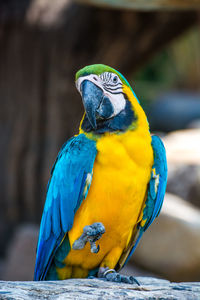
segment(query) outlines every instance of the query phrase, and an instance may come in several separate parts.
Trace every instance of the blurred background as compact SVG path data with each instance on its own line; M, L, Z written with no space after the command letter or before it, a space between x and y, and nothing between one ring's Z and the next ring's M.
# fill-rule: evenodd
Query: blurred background
M116 1L90 0L82 0L78 2L67 0L0 0L0 181L0 280L33 280L36 247L39 225L45 198L46 189L51 167L62 144L77 131L83 111L82 103L74 85L75 72L87 64L102 63L110 65L125 75L135 91L149 119L151 131L159 134L163 139L167 152L169 171L167 191L163 208L160 216L145 234L130 262L123 272L134 275L154 276L177 281L200 281L200 1L156 1L120 0Z

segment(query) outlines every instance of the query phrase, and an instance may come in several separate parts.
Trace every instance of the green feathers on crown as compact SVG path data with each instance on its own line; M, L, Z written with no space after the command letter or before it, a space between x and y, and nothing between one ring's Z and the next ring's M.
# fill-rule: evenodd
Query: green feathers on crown
M76 78L75 76L76 81L79 77L86 76L92 74L93 74L99 75L105 72L111 72L117 74L123 83L124 84L130 87L129 83L127 81L121 73L111 67L107 66L108 65L98 64L92 64L94 65L90 65L83 68L76 73Z

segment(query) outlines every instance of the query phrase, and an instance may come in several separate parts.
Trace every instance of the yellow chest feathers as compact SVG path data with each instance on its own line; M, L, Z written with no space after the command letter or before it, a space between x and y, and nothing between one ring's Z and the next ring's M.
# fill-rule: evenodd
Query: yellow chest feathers
M122 169L125 168L129 169L133 163L137 168L148 168L152 166L153 160L153 153L151 145L151 138L149 133L143 134L142 135L140 131L136 130L137 131L129 131L123 134L110 134L103 137L97 141L97 149L98 153L96 159L96 163L100 163L106 167L110 166L112 168L118 168Z
M153 160L153 155L151 145L151 139L150 134L145 137L137 133L129 132L119 135L114 135L105 136L97 141L97 147L98 153L94 165L92 183L86 199L82 203L75 216L73 228L69 231L69 237L71 245L82 233L83 227L94 222L102 222L106 228L106 232L99 242L102 250L102 257L113 248L118 246L122 249L127 245L131 232L138 220L144 200L147 186L150 177ZM72 259L72 252L67 262L71 264L77 263L77 257ZM84 257L79 257L78 261L80 265ZM97 263L95 258L94 265ZM101 261L101 257L99 257L99 262Z

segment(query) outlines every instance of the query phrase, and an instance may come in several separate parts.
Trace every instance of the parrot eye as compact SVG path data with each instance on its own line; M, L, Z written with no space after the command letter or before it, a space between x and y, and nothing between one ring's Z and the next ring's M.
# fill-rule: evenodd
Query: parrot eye
M116 77L115 75L113 78L113 83L117 83L118 79L117 75Z
M103 83L104 88L109 92L110 91L112 91L112 93L118 93L122 91L122 82L119 77L116 73L109 72L105 72L101 74L100 77Z

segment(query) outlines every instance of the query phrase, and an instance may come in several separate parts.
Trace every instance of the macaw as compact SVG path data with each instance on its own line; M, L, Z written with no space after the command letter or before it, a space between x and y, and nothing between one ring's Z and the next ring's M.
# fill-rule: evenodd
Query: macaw
M167 166L165 149L160 138L150 134L147 118L133 90L123 75L111 67L99 64L84 67L76 73L76 87L81 95L85 112L80 125L79 134L68 140L61 149L53 166L48 186L46 199L40 227L37 250L34 280L61 280L71 278L99 277L106 280L131 283L136 281L134 277L122 275L117 273L128 261L145 231L159 214L161 209L166 188L167 176Z

